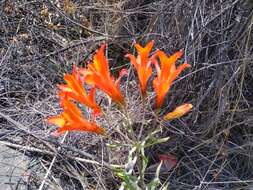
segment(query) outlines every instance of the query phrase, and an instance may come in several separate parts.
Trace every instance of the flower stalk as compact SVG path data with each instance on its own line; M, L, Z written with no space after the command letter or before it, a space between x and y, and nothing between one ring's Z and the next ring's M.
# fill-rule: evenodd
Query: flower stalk
M92 58L91 62L85 67L81 68L73 67L72 74L65 74L64 79L66 83L58 85L59 92L58 92L60 104L64 112L48 118L48 123L58 126L56 133L59 134L76 131L81 132L89 132L97 135L106 136L113 141L111 136L107 135L105 127L99 126L96 122L98 116L104 117L109 126L111 122L110 114L104 112L101 106L96 103L96 91L99 90L110 97L112 101L116 103L120 108L124 117L121 121L127 132L124 138L130 142L131 150L128 155L128 163L125 165L131 167L123 169L117 165L112 165L106 162L106 167L116 171L119 177L123 179L122 187L126 187L134 189L147 189L148 186L145 181L145 172L149 162L145 154L146 148L169 141L169 137L162 138L160 129L149 128L150 132L144 131L145 127L145 117L142 118L143 122L139 130L135 130L134 121L129 114L128 105L128 100L121 91L120 86L120 82L123 77L129 73L126 69L122 69L119 73L118 79L114 79L110 72L108 60L105 54L105 50L106 44L102 44ZM181 58L183 51L179 51L168 57L165 52L158 50L151 56L151 52L154 45L154 41L150 41L144 47L137 43L134 44L138 55L126 54L136 71L139 83L139 87L143 109L147 109L145 97L147 99L148 90L153 89L155 93L155 105L156 109L155 119L160 120L159 111L162 107L165 99L173 83L176 79L185 69L190 67L189 63L184 63L176 67L177 60ZM155 182L151 185L153 190L159 186L159 172L164 162L167 170L175 166L177 162L177 158L168 154L159 157L162 161L157 168ZM192 109L192 104L186 103L176 108L171 112L164 115L162 119L169 121L182 117ZM86 119L79 106L81 105L93 110L93 116L91 120ZM137 167L138 173L133 172ZM152 85L149 89L149 81ZM123 146L119 142L117 146ZM93 163L100 164L101 163L97 161ZM135 131L139 131L138 135Z

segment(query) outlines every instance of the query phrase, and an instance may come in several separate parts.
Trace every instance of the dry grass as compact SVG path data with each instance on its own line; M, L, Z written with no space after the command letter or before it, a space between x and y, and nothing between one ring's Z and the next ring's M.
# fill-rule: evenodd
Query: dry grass
M54 0L35 1L19 0L15 1L3 0L0 4L0 116L1 120L0 143L19 151L28 159L27 168L19 178L22 183L9 183L14 189L21 189L21 184L26 189L38 189L42 182L50 164L52 165L51 173L45 181L44 189L115 189L120 182L107 167L107 163L123 165L130 147L121 122L123 116L113 105L107 104L106 109L107 117L98 121L113 135L111 139L97 137L93 135L73 133L68 135L62 144L62 138L54 138L49 135L55 129L45 123L45 118L60 111L56 95L56 84L62 83L63 73L70 71L74 62L83 66L102 41L108 41L110 64L116 71L123 66L130 67L128 61L122 57L129 51L134 40L144 42L154 39L156 47L164 50L170 54L179 49L184 49L185 53L184 59L192 65L185 75L176 81L163 108L164 113L184 102L191 102L194 106L192 113L181 119L168 123L163 123L163 135L172 137L169 142L149 149L147 153L151 163L155 162L159 153L172 153L178 157L180 163L163 179L170 182L169 189L249 189L253 187L253 129L253 69L252 18L253 2L249 0L200 1L134 0L120 0L66 1ZM137 127L144 121L153 118L153 114L149 111L153 100L153 93L147 98L147 107L143 108L134 79L134 72L131 72L121 89L128 95L130 115ZM112 140L124 142L126 146L122 149L112 149L105 145ZM149 127L156 127L156 121L144 126L144 133L148 133ZM100 97L103 105L108 102L106 97Z

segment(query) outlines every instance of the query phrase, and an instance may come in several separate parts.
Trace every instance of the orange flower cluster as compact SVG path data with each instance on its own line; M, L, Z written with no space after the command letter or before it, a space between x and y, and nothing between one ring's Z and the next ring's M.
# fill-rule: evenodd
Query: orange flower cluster
M105 44L103 44L94 56L92 62L88 64L87 68L77 68L74 66L72 74L65 74L64 77L66 84L59 85L59 91L60 103L63 109L63 113L48 119L49 123L59 126L57 132L61 134L66 131L83 131L92 132L98 134L103 134L105 133L104 129L100 127L93 121L89 121L85 119L80 110L73 102L76 102L86 106L93 110L93 117L101 113L101 109L97 104L95 98L95 90L100 89L109 96L118 104L122 106L125 106L124 96L120 93L120 79L128 73L126 69L121 70L118 78L116 81L110 73L108 61L104 54ZM183 52L179 51L169 57L161 50L156 51L151 57L150 54L155 41L151 41L144 47L136 43L135 46L138 55L136 57L130 53L126 55L130 60L137 72L142 96L146 95L148 81L152 74L152 64L156 70L156 75L157 75L153 81L153 88L156 93L156 108L160 108L164 101L165 97L174 81L184 69L190 67L190 65L186 63L181 64L180 66L176 67L176 61L182 56ZM191 104L185 104L178 107L172 112L169 113L164 116L164 120L171 120L182 116L191 110L192 106ZM91 88L88 94L84 87L85 85L89 85Z
M126 55L130 60L137 72L140 84L141 93L143 96L146 95L146 90L148 81L152 74L152 65L154 65L156 70L157 75L153 82L153 87L156 94L156 108L160 108L162 105L166 95L168 93L173 82L179 75L184 69L190 67L190 64L184 63L176 67L176 61L182 56L183 52L179 51L168 57L163 51L159 50L155 52L153 56L149 57L151 51L154 43L154 41L150 41L145 47L142 47L138 44L134 44L138 54L137 57L131 54ZM185 104L178 107L172 112L167 114L164 118L165 120L169 120L177 118L182 116L191 110L192 106L191 104ZM161 64L159 66L158 58Z
M104 43L94 56L92 63L88 64L87 68L80 68L78 69L74 66L72 74L67 74L63 77L67 84L58 85L59 91L60 103L63 109L63 113L59 115L52 117L48 118L48 122L55 125L59 126L57 133L61 134L67 131L83 131L92 132L100 135L105 133L104 129L96 125L95 121L89 121L81 114L81 110L72 102L74 101L80 103L92 109L93 111L93 116L96 116L101 113L101 108L97 104L95 98L95 91L97 88L101 90L111 97L115 102L121 105L125 104L124 98L120 91L119 86L120 79L128 73L124 68L120 73L119 78L115 81L110 74L108 62L104 54L105 43ZM84 87L85 84L92 86L88 94Z

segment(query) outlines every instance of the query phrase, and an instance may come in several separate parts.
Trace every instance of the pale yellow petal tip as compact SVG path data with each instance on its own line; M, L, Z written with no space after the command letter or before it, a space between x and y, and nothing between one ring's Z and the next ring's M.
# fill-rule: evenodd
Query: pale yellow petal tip
M193 107L193 105L188 103L187 103L185 104L184 104L180 106L177 107L174 111L170 112L163 117L164 120L171 120L182 117L184 115L190 111Z
M51 117L47 118L46 122L47 120L47 123L59 126L63 126L65 124L65 120L62 118L58 116L54 116L56 117Z

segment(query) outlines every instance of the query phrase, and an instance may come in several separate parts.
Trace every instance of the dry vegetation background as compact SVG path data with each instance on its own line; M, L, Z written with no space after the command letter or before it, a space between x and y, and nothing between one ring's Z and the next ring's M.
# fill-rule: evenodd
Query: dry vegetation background
M179 49L184 49L184 59L192 65L175 83L163 111L167 111L176 105L190 101L194 106L193 111L184 118L168 123L164 129L164 134L172 138L166 143L155 147L147 152L151 163L157 160L156 154L166 152L176 155L179 161L177 165L163 180L170 182L169 189L253 189L253 67L252 20L253 0L235 0L98 0L1 0L0 5L0 139L2 160L0 165L3 172L0 177L5 186L1 185L0 189L38 189L42 182L46 182L43 189L116 189L120 181L105 167L96 164L86 163L98 157L106 162L112 162L127 154L126 150L118 150L116 154L108 150L105 139L93 135L74 133L68 136L63 144L60 138L54 138L49 135L55 128L45 123L45 118L60 111L56 94L56 84L63 83L63 73L71 71L73 62L83 66L102 41L108 41L110 64L117 71L121 66L130 67L129 63L123 56L130 51L133 52L132 44L135 40L143 44L152 39L155 39L155 47L164 50L170 54ZM57 156L47 180L43 179L56 152ZM13 154L6 146L19 151L21 155L17 161L12 159L19 154ZM112 126L117 127L117 115L111 113ZM134 76L133 71L129 77L129 86ZM141 112L132 106L132 113ZM25 165L20 165L20 160L25 160ZM7 173L8 167L13 169ZM19 167L19 173L15 172Z

